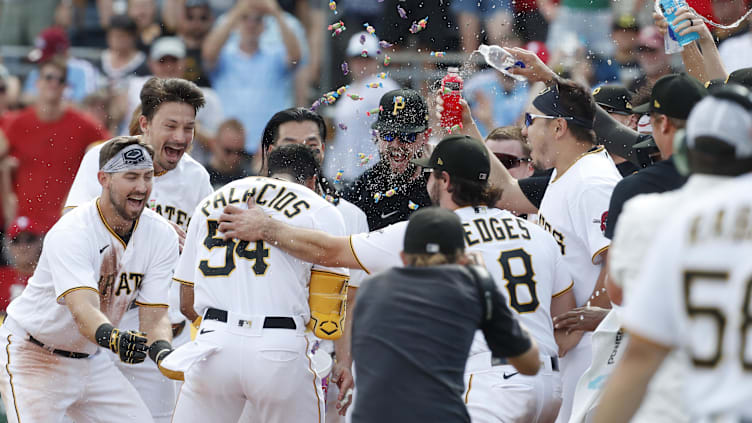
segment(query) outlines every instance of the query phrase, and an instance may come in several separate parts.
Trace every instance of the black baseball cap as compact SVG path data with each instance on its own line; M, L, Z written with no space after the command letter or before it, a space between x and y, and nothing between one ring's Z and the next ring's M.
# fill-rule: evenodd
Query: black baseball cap
M487 183L490 170L489 156L486 148L482 142L472 137L465 135L452 135L443 139L437 144L429 158L414 159L411 162L424 168L446 171L450 176L462 178L466 180Z
M744 86L749 89L752 89L752 67L748 68L744 68L736 70L730 73L727 79L726 78L726 83L736 83L740 85Z
M424 100L417 91L409 89L398 89L387 92L381 97L380 104L380 108L377 121L372 126L372 128L382 132L389 132L409 134L424 132L428 127L428 108Z
M605 109L609 113L614 112L624 114L633 114L631 100L633 96L632 92L622 85L618 84L606 84L594 89L592 94L596 103Z
M410 254L434 254L438 253L451 254L459 250L464 250L464 231L460 219L454 212L438 207L428 207L419 209L410 216L405 233L403 248L404 252Z
M664 114L667 116L679 119L686 120L690 112L694 106L707 95L707 89L696 79L688 75L682 73L680 74L669 74L658 79L652 89L650 101L633 108L633 112L642 114L654 112Z

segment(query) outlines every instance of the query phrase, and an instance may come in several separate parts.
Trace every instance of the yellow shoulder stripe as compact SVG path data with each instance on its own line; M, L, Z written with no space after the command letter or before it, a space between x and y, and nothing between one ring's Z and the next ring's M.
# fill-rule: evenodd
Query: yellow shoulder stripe
M188 281L173 277L172 280L179 283L183 285L190 286L194 286L194 282L192 282Z
M352 234L349 238L349 243L351 252L353 256L358 264L366 273L370 275L371 273L362 263L358 257L354 249L352 241Z
M82 286L78 287L70 288L58 296L57 299L58 302L64 297L70 293L74 291L81 290L91 290L99 294L98 290L92 287L84 286Z
M593 255L591 260L592 262L592 264L596 265L596 259L603 253L607 250L609 249L610 245L608 245L600 249Z
M573 289L574 282L572 281L571 281L568 287L563 290L560 292L552 295L552 298L555 298L564 294L569 291Z
M158 304L160 303L155 304L145 303L137 301L134 301L135 304L141 307L151 307L166 308L169 306L166 304Z

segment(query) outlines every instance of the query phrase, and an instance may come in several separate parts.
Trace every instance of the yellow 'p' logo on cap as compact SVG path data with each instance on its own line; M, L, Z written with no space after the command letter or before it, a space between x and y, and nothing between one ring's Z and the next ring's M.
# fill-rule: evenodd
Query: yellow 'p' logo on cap
M654 100L653 105L656 109L659 109L661 107L660 103L656 100Z
M437 158L437 164L440 165L444 165L443 160L441 158Z
M393 99L394 107L393 105L393 110L392 114L397 116L397 111L405 108L405 102L403 97L401 96L395 96Z

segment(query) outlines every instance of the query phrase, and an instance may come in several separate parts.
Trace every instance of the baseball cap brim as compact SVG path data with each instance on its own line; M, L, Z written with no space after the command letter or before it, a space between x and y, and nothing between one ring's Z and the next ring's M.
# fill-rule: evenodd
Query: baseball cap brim
M411 163L420 166L424 168L433 168L433 167L430 162L430 155L429 157L425 157L411 160Z
M403 133L408 134L417 133L421 133L428 129L428 125L405 125L398 122L390 121L378 121L378 120L372 124L372 129L380 131Z
M637 143L632 146L633 149L639 149L646 148L657 147L657 144L655 142L654 138L651 136L642 141Z
M649 102L642 104L632 108L632 113L638 114L641 114L650 113L652 109L651 108L651 104L652 103Z

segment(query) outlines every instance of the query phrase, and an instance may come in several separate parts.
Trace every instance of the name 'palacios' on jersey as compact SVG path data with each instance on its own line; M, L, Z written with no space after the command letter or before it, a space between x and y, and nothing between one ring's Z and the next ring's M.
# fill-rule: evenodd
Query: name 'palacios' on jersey
M703 214L699 214L693 218L689 227L689 232L688 241L691 246L700 243L724 240L735 242L748 241L752 240L752 210L749 205L744 205L736 209L728 210L724 208L717 210L713 215Z
M204 202L201 207L202 213L208 217L212 210L223 208L231 204L245 204L251 196L257 205L263 208L276 210L288 218L292 218L307 209L311 207L307 201L300 199L296 193L279 184L268 182L259 189L252 187L244 191L238 190L234 187L230 187L217 192L213 198Z

